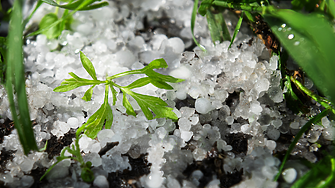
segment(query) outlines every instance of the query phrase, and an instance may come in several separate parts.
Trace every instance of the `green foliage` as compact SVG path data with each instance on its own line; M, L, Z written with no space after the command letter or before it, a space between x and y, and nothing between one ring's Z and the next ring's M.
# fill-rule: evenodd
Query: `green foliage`
M60 162L65 159L71 159L77 161L81 164L81 178L86 182L92 182L94 179L94 175L90 168L92 163L90 162L85 163L82 158L79 146L79 141L82 131L89 137L93 139L97 136L98 132L105 126L105 129L110 129L113 122L113 113L108 101L109 89L111 89L113 96L113 105L115 105L117 93L114 87L119 88L123 94L123 105L126 109L127 114L136 116L136 113L128 100L127 95L133 97L138 103L145 115L147 119L160 118L169 118L177 121L177 117L172 108L168 107L166 103L161 98L144 95L130 91L132 89L144 86L150 83L160 88L167 89L172 89L174 88L165 82L177 83L183 81L182 79L178 79L170 76L159 74L152 69L167 68L168 66L164 59L157 59L153 61L147 66L139 70L126 71L107 78L106 81L101 81L97 79L94 67L91 61L80 51L80 58L83 66L93 80L83 79L73 73L68 73L73 77L62 82L61 85L54 89L55 92L64 92L69 91L81 86L92 85L85 93L83 98L86 102L92 99L93 89L96 85L105 84L105 91L104 102L101 106L76 132L75 145L72 145L72 148L68 147L64 149L59 157L57 157L57 162L51 166L41 178L41 180ZM144 74L148 77L141 78L133 82L127 86L121 86L114 83L113 79L132 74ZM73 155L73 157L65 156L65 151L67 151ZM154 112L155 118L153 115Z
M333 28L328 20L315 14L306 15L290 10L275 10L263 15L265 20L270 26L273 33L278 37L282 44L287 50L294 60L299 63L299 64L316 85L320 91L330 98L333 103L335 102L335 87L333 87L333 82L335 79L335 66L333 62L335 58L335 54L333 51L333 47L335 43L335 38ZM321 30L323 34L319 34Z
M216 41L219 41L220 43L226 40L229 40L230 42L231 38L228 29L225 23L223 15L220 11L220 13L214 13L209 9L207 9L206 17L208 25L209 30L211 35L212 41L215 44Z
M107 6L109 4L107 2L95 3L100 0L79 0L72 2L72 0L67 3L68 4L61 5L51 0L39 0L37 5L34 11L32 12L35 12L38 7L43 3L46 3L57 7L57 8L55 13L51 13L44 16L41 21L39 30L29 34L28 36L33 36L39 34L44 34L50 39L57 38L62 32L64 29L70 30L70 24L72 21L72 16L75 12L79 11L83 11L95 9L100 8L104 6ZM58 15L58 8L62 8L66 9L63 14L61 18L58 18L57 13ZM73 10L73 11L69 13L69 10ZM28 17L31 18L32 14ZM26 24L27 22L28 21L23 22Z
M309 12L315 9L316 8L316 4L318 4L319 0L295 0L291 1L293 11L294 10L303 10L301 9L305 8L305 10Z
M79 146L80 132L81 134L82 129L79 128L76 133L75 145L71 145L71 148L68 146L63 149L60 155L56 158L57 160L43 175L40 179L40 182L57 164L66 159L71 159L76 161L80 163L81 171L81 177L83 180L84 181L89 183L93 182L94 178L94 174L91 169L92 163L88 161L88 162L85 163L81 155L81 152ZM65 152L68 151L73 156L65 156Z
M52 0L41 0L41 1L50 5L66 9L71 10L77 10L77 9L81 11L91 10L103 7L108 5L108 2L94 3L102 0L78 0L72 3L72 1L69 1L69 3L64 5L61 5L57 3ZM85 6L81 7L82 3L83 5L85 2ZM77 8L80 7L79 9Z
M122 91L123 97L123 105L127 110L126 112L130 115L136 116L136 113L128 100L127 95L135 99L145 115L147 119L160 118L169 118L174 120L178 119L172 108L168 107L166 103L161 99L157 97L149 96L133 92L131 89L142 87L150 83L159 88L164 89L173 89L173 87L166 82L175 83L183 81L182 79L175 78L171 76L163 75L156 72L152 69L167 68L168 66L164 59L157 59L153 61L147 66L139 70L128 71L108 77L104 82L97 79L94 67L91 61L80 51L80 58L83 66L93 80L85 79L81 78L73 73L68 73L73 77L62 82L61 85L54 89L55 92L66 92L82 86L92 85L85 93L83 98L86 102L92 99L93 89L96 85L105 84L105 95L104 102L101 106L88 120L79 130L85 130L86 135L91 138L95 138L104 125L107 129L111 127L113 120L112 110L108 101L109 88L111 89L113 96L113 103L115 106L117 93L114 87L118 88ZM113 79L132 74L144 74L147 76L139 79L126 86L121 86L114 83Z
M49 25L53 24L53 23L58 21L58 16L54 13L50 13L46 15L45 15L42 19L39 25L39 27L42 31L43 30L42 34L46 35L48 39L51 39L56 38L61 34L64 29L68 29L70 28L65 28L66 23L68 20L66 19L58 24L48 29L44 29L49 27ZM69 17L68 19L70 19Z
M5 84L11 111L14 122L15 127L18 133L20 142L26 155L32 150L38 151L38 149L33 131L29 113L25 85L25 78L23 60L23 44L22 37L23 33L22 20L22 1L15 0L14 2L9 29L9 32L7 42L7 55L3 57L7 58L6 69L6 82Z
M304 188L308 187L321 188L333 188L335 183L335 159L333 156L327 155L323 159L314 165L310 171L309 171L303 176L293 184L291 188Z

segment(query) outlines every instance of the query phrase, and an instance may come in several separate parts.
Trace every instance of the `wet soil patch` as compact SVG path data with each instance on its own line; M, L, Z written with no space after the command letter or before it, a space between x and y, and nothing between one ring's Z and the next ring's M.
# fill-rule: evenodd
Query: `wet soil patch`
M72 139L75 138L76 130L74 129L72 129L62 137L59 139L57 139L57 137L53 135L53 136L50 137L52 138L48 140L47 148L45 152L49 153L48 154L48 158L51 159L55 156L60 154L61 150L66 146L68 146L72 143Z
M4 139L4 136L8 136L12 131L13 129L14 131L14 122L8 119L6 119L4 123L0 123L0 144L2 144Z
M141 177L150 173L150 166L152 165L147 164L146 155L141 155L138 159L134 159L130 157L127 154L122 156L128 156L130 165L131 165L132 169L133 170L127 170L127 169L122 172L117 172L109 173L108 176L109 186L115 188L139 188L141 187L139 181L140 177Z

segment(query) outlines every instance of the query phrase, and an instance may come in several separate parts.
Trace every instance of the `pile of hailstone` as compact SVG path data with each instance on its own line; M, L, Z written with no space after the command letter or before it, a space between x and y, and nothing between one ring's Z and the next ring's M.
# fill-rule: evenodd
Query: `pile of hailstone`
M156 58L164 58L170 67L165 70L157 70L162 73L186 80L174 85L175 90L167 91L149 85L135 90L139 93L160 97L172 108L179 118L177 122L166 119L147 120L134 100L129 100L138 114L136 117L126 115L126 110L122 105L122 95L118 96L117 104L112 107L114 117L112 129L100 131L96 140L83 135L79 142L85 161L91 161L95 175L94 186L103 188L109 186L108 173L132 170L128 157L135 159L145 154L151 173L138 178L137 187L156 188L161 187L174 188L199 186L199 180L205 175L200 170L196 170L187 178L182 172L195 161L203 161L214 147L219 152L227 155L221 167L225 174L243 170L243 181L232 187L276 187L278 183L271 181L277 172L280 161L271 154L277 151L285 151L289 146L275 143L281 134L297 131L309 119L294 115L286 108L280 83L281 73L277 70L278 56L270 57L268 51L260 40L253 39L252 44L247 43L253 37L248 34L246 25L242 27L232 47L228 51L229 41L213 45L203 17L197 16L195 35L208 52L203 52L197 47L192 51L184 51L192 46L192 36L190 30L190 20L193 4L193 0L142 0L134 1L109 1L109 6L97 10L77 12L74 16L72 31L63 31L58 39L49 40L43 35L38 35L35 40L27 40L24 49L26 70L29 74L26 83L31 119L37 123L34 127L37 143L41 147L53 136L61 138L72 129L78 128L99 108L103 101L104 86L95 87L92 101L86 102L81 99L87 88L83 87L64 93L52 92L63 80L69 78L68 72L73 72L81 77L90 78L78 59L80 50L93 62L97 75L101 79L121 72L142 68ZM16 129L10 135L6 135L0 149L14 152L13 159L8 161L0 176L0 180L8 187L30 187L36 180L29 174L33 169L50 167L56 160L49 160L47 152L34 152L25 157L19 143ZM312 146L322 137L324 143L334 139L335 131L330 121L326 117L321 121L325 127L316 124L312 130L299 141L303 144L292 154L302 156L314 163L317 159L313 153L318 148ZM80 179L80 169L74 161L65 160L55 167L46 178L51 186L91 187ZM250 136L246 153L235 154L233 146L227 144L226 137L237 132ZM1 122L12 118L5 90L0 88L0 108ZM30 22L38 23L45 14L54 11L54 7L43 5L38 10ZM233 32L237 18L225 12L226 24ZM126 85L139 78L137 74L116 80L117 84ZM112 141L119 143L100 157L99 151ZM206 187L220 187L220 180L214 175ZM194 105L186 105L176 108L178 101L184 101L190 98L195 101ZM145 31L144 19L157 28L152 32ZM167 18L169 27L159 27L157 20ZM293 172L286 178L288 183L292 183L295 177ZM226 103L229 96L233 102Z

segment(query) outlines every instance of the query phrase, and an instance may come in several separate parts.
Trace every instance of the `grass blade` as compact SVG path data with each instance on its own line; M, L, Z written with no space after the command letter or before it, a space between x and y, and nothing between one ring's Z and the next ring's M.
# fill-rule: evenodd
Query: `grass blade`
M274 181L277 181L280 176L282 172L286 162L290 154L299 140L303 134L305 132L309 129L311 125L319 121L325 116L329 113L330 110L328 109L326 109L320 113L319 114L315 116L306 123L300 130L295 137L293 141L290 145L280 166L279 171L274 179Z
M235 29L234 32L234 33L229 46L228 49L229 49L234 41L236 36L238 33L242 23L244 14L244 11L242 11L242 12L239 19Z
M26 93L25 86L25 77L23 61L23 51L22 47L23 43L22 38L23 34L22 15L22 5L23 1L15 0L13 7L13 11L11 15L11 19L8 38L7 64L6 81L6 88L13 118L15 127L17 130L21 144L26 155L32 150L38 151L30 118ZM16 102L14 99L14 94L15 96Z
M332 16L334 19L335 15L335 4L334 0L325 0L326 3L328 7L329 12Z

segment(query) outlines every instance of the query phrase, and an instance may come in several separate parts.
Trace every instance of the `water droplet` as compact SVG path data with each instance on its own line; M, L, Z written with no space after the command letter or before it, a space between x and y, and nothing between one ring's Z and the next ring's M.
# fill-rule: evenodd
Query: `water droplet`
M282 31L282 30L281 26L279 29L278 27L278 31Z
M293 39L294 37L293 33L292 35L291 33L289 36L288 34L288 39Z
M281 25L282 28L285 28L286 26L285 22L284 24Z
M295 42L294 43L295 47L296 46L300 44L300 43L301 42L297 41Z
M286 30L289 31L293 28L290 27Z

